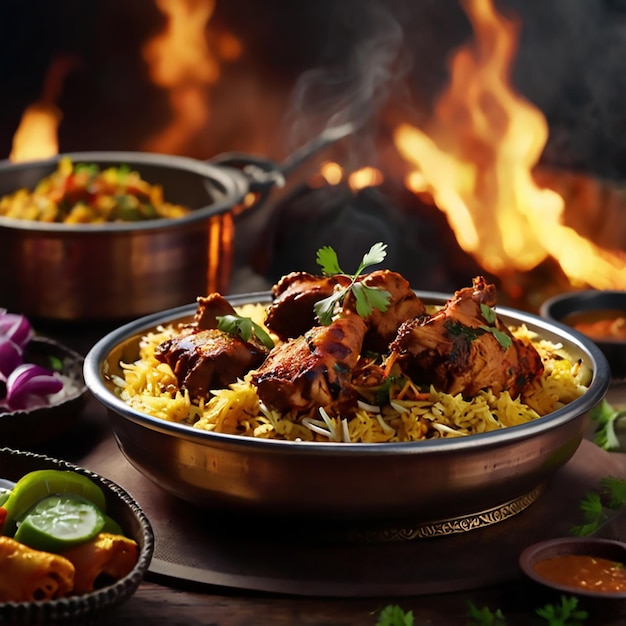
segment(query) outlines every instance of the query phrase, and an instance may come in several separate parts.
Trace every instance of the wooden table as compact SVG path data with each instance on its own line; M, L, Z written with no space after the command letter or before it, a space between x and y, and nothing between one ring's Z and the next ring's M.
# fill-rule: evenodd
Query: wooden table
M504 614L508 626L518 625L546 624L534 614L537 608L560 601L558 594L540 588L523 578L496 586L459 592L405 597L369 597L347 598L283 595L183 582L149 572L133 597L109 614L102 616L101 625L138 624L177 626L182 625L240 626L261 625L296 626L301 625L340 626L344 625L377 626L379 610L392 603L413 612L415 625L468 624L468 607L470 602L479 608L487 607L493 611L500 609ZM112 452L113 441L104 409L90 398L73 435L52 443L44 452L82 465L88 451L90 461L96 465L88 468L97 471L105 465ZM84 355L94 341L107 332L107 327L89 328L74 332L62 327L51 327L39 331L58 338ZM626 603L592 603L581 600L582 606L590 611L592 617L588 623L615 626L626 623ZM613 452L623 470L622 475L626 478L626 454Z

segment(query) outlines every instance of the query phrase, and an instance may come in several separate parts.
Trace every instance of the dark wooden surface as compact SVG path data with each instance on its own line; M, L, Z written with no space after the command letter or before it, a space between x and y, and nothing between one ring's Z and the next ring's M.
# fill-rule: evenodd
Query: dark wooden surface
M424 625L469 624L468 604L503 611L508 626L518 625L546 624L536 614L536 608L559 601L559 594L536 586L522 577L515 582L460 592L435 594L431 595L347 598L282 595L190 583L149 573L133 597L110 613L102 616L100 623L104 626L123 624L232 626L266 625L289 626L305 625L336 626L349 625L376 626L380 610L388 604L397 604L405 610L413 612L415 626ZM46 445L42 452L80 464L86 458L97 458L97 450L107 450L112 436L103 409L90 400L72 432ZM106 326L80 328L54 325L40 330L63 341L84 354L94 342L108 330ZM591 613L588 623L615 626L626 624L626 602L588 602L583 599L580 604ZM626 454L614 453L623 472L626 478ZM444 561L450 556L442 552L441 557Z

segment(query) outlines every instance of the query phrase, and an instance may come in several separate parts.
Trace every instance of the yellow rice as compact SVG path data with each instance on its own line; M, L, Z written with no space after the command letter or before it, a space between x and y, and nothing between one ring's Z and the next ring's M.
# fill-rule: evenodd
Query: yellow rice
M121 363L123 377L113 377L119 396L133 408L159 418L187 424L209 431L272 439L312 441L334 441L376 443L465 436L518 425L547 414L571 402L585 391L588 373L579 362L571 359L560 346L541 339L525 326L511 329L515 337L532 342L542 357L545 369L543 376L515 400L506 392L495 394L490 390L483 391L470 400L444 393L433 388L420 395L424 400L393 399L390 405L378 408L363 403L350 419L330 415L322 409L310 415L281 414L260 404L255 388L246 377L225 389L215 389L208 400L191 401L186 390L179 388L171 368L154 357L154 348L177 332L173 326L159 328L143 337L139 347L139 357L134 363ZM248 305L237 313L251 317L258 323L263 322L264 308L260 305Z

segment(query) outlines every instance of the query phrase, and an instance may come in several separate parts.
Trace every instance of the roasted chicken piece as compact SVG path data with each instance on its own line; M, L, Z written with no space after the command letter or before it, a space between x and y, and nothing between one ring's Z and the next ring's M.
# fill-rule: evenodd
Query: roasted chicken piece
M315 326L302 335L273 349L265 361L251 377L260 399L270 408L280 411L298 410L304 411L317 406L327 406L333 402L340 404L355 404L350 381L351 371L358 361L366 328L366 322L355 313L335 319L329 326Z
M254 337L247 341L214 328L178 335L160 344L155 351L155 356L159 361L169 364L177 380L178 386L187 390L192 399L207 398L211 389L226 387L263 362L269 353L269 349Z
M197 300L198 305L194 317L194 326L199 330L214 329L218 327L218 322L217 317L229 315L237 315L236 311L229 301L220 294L216 292L204 297L198 297Z
M346 286L351 282L347 276L339 275L328 277L321 277L305 272L293 272L284 276L273 286L271 291L273 300L268 309L265 324L270 330L283 340L298 337L317 324L314 309L315 303L333 294L335 286Z
M496 394L508 390L512 397L516 397L532 381L541 376L543 369L541 358L533 346L513 337L507 326L496 317L493 326L484 315L481 305L492 308L496 303L496 290L494 285L486 283L484 277L475 277L472 287L458 290L443 309L431 316L426 316L405 322L400 328L397 336L390 346L391 353L390 360L399 364L402 370L417 380L432 384L439 390L455 395L460 393L467 398L473 397L482 389L491 388ZM502 339L507 338L508 347L503 346Z
M236 311L228 301L219 293L213 293L205 297L199 297L193 323L185 325L178 335L160 344L155 351L155 358L170 365L177 379L179 387L187 389L191 398L206 398L212 388L220 388L228 386L264 360L270 351L254 335L247 341L218 329L218 316L236 315Z
M383 354L388 352L389 345L395 338L399 327L404 321L418 317L426 313L425 306L410 287L409 283L401 274L388 270L377 270L358 278L358 280L369 287L387 291L390 295L388 306L385 311L375 308L366 318L368 329L364 341L363 349ZM344 310L356 310L356 303L353 295L350 291L346 296L343 306Z

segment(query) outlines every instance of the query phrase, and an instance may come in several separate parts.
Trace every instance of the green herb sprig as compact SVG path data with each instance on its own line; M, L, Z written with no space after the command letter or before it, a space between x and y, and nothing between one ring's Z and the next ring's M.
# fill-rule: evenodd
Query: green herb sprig
M600 479L601 492L590 492L584 496L579 505L584 517L584 523L571 528L570 533L575 536L590 536L597 532L601 526L614 517L614 513L610 513L606 511L619 511L626 503L626 480L610 476Z
M399 605L387 605L382 610L379 615L377 626L414 626L414 617L412 611L405 612Z
M386 245L379 242L373 245L363 257L355 273L351 275L344 272L339 265L337 255L334 249L328 245L317 250L316 260L325 276L344 275L351 279L350 285L338 290L330 296L314 304L314 312L322 325L329 325L334 319L337 309L343 302L346 296L350 291L354 295L357 313L362 317L367 317L375 309L386 311L389 305L391 294L386 290L374 287L369 287L357 280L365 268L382 262L386 256Z
M250 341L254 335L264 346L271 350L275 345L270 335L260 326L247 317L235 315L216 316L218 323L218 329L233 336L237 336L246 341Z
M480 328L486 332L491 333L497 340L503 348L505 350L511 346L512 340L510 336L495 327L496 319L496 313L494 309L482 303L480 305L481 312L483 316L488 323L488 325L481 325Z
M582 626L589 616L588 612L578 608L578 599L574 596L568 597L564 596L560 596L560 604L549 604L536 610L536 614L546 620L548 626Z
M493 611L487 607L479 609L470 601L468 604L468 626L506 626L506 620L504 615L500 609Z
M620 444L615 431L615 427L617 420L623 417L626 418L626 409L619 410L613 407L610 403L603 399L598 405L591 409L590 413L590 417L596 426L594 436L594 443L605 450L614 451L620 449Z

